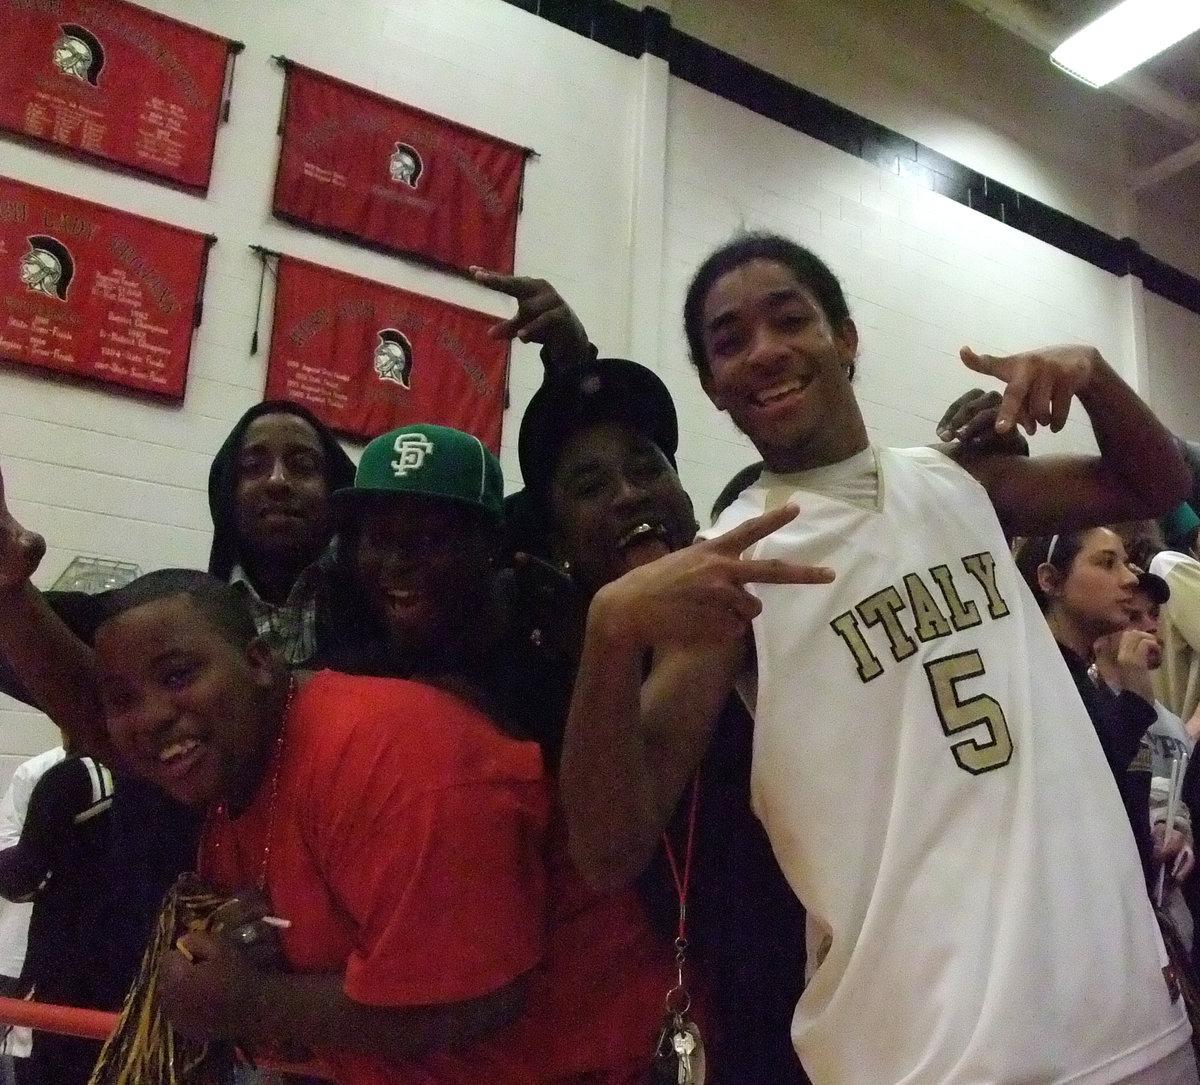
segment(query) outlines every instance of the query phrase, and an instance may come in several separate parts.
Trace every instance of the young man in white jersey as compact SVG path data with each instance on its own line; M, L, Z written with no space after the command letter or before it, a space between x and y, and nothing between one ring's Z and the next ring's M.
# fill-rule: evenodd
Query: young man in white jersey
M1075 396L1093 421L1100 457L973 456L959 448L894 450L871 446L851 384L858 337L837 280L816 256L781 237L751 234L716 251L696 272L684 309L689 343L705 392L752 439L767 468L720 519L711 538L613 581L594 597L562 764L561 783L576 861L599 885L623 883L661 829L708 743L719 706L739 677L756 715L752 797L787 878L810 912L810 981L793 1020L793 1041L816 1085L852 1083L1195 1083L1183 1003L1173 987L1118 795L1070 676L1007 552L1004 532L1041 533L1158 513L1177 504L1187 485L1186 471L1169 435L1094 349L1070 346L998 358L962 351L965 364L1006 383L996 429L1061 427Z

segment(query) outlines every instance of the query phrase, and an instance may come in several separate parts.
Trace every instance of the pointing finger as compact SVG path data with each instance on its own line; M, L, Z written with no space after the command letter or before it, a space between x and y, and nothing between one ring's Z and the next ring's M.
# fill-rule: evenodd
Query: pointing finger
M537 293L541 288L542 280L530 277L505 275L472 265L470 272L474 281L481 285L504 293L519 300Z
M960 359L972 371L991 376L1006 382L1006 388L996 413L995 427L996 433L1006 433L1010 431L1014 423L1020 416L1026 388L1022 386L1014 388L1014 380L1017 379L1011 359L978 353L968 346L963 346L960 350Z
M524 342L530 341L539 342L546 333L553 330L560 318L560 314L552 308L539 314L525 314L520 321L520 326L515 329L517 336Z
M833 582L835 575L834 571L828 567L810 565L778 559L742 560L738 565L733 578L742 583L785 584L820 584Z
M960 358L966 367L972 371L997 378L1006 381L1010 368L1009 359L988 354L979 354L968 346L963 346L960 350Z
M977 355L967 350L974 361L984 367L978 371L989 372L1006 383L996 414L995 428L997 433L1008 433L1018 421L1023 422L1031 436L1036 430L1036 420L1029 410L1028 401L1033 372L1030 366L1009 358L1000 358L989 355Z

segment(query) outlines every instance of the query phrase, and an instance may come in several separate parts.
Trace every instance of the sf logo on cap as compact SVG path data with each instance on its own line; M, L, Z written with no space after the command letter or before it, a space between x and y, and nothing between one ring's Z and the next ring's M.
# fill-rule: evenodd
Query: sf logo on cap
M398 457L391 462L396 477L403 477L411 471L418 471L422 468L425 458L434 451L434 446L423 433L413 433L399 434L394 443L394 451Z

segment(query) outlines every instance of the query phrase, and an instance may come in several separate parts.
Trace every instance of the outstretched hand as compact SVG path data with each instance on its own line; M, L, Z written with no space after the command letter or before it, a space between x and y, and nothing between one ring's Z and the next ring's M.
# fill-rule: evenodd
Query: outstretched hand
M625 574L601 590L597 597L603 607L616 606L624 618L627 634L643 644L724 640L743 636L750 622L761 612L762 604L745 586L752 583L793 584L825 584L835 579L832 569L775 559L743 559L742 553L795 518L799 509L791 505L752 518L716 538L700 541Z
M971 371L995 377L1007 385L996 410L995 431L1004 435L1019 423L1031 437L1041 424L1056 432L1062 429L1067 419L1072 398L1087 386L1100 359L1095 348L1084 346L1059 346L1001 356L977 353L967 346L959 350L962 361Z
M549 368L557 370L579 362L587 356L590 349L587 333L578 317L554 287L544 279L530 277L502 275L479 267L471 267L471 275L481 285L504 293L518 300L517 313L512 317L496 324L488 331L491 338L542 344L546 349L544 355Z
M0 473L0 593L13 589L28 580L38 567L46 551L45 539L40 535L27 530L13 517L6 502L3 477Z

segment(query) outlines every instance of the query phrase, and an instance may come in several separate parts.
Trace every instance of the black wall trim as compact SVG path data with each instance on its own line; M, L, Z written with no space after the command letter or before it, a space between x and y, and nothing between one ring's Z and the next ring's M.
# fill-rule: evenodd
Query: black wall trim
M1200 279L1145 253L1135 239L1115 237L975 171L919 143L673 28L667 14L655 8L632 9L614 0L504 0L633 58L649 53L667 61L674 76L793 129L913 181L1118 276L1135 274L1148 290L1200 316Z
M635 10L613 0L504 0L511 4L624 54L635 58L649 52L656 56L664 56L665 41L657 48L648 47L645 24L650 21L659 35L670 32L670 20L667 14L656 9Z

